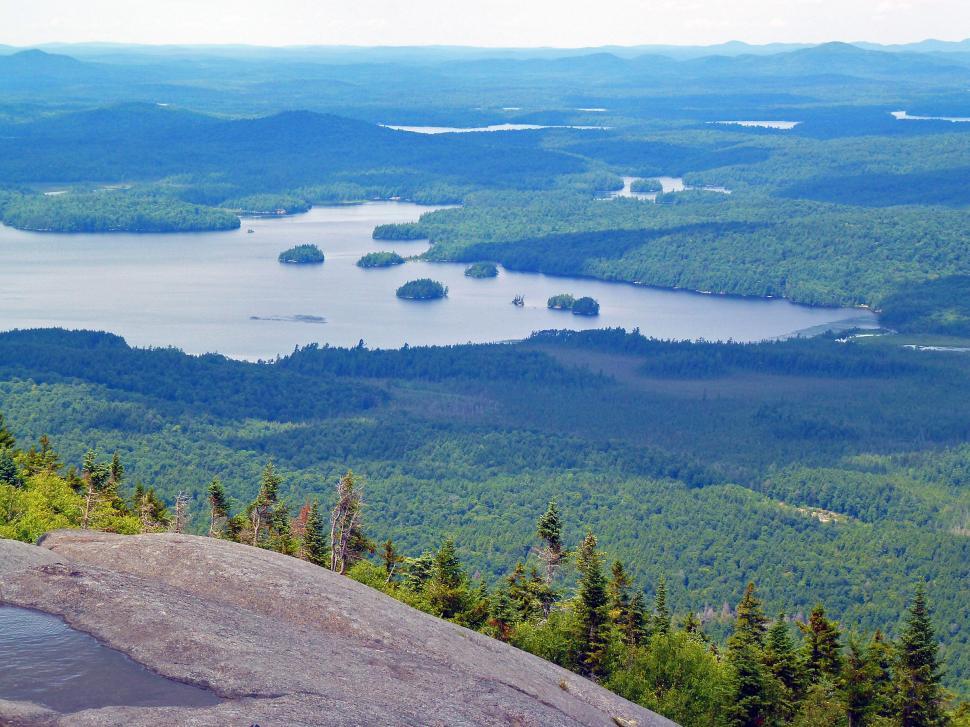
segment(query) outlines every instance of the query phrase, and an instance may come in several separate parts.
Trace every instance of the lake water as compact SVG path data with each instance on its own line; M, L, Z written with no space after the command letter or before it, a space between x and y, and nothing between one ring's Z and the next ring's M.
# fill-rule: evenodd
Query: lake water
M665 194L690 190L698 190L714 192L725 194L732 194L729 189L717 186L695 187L686 186L681 177L662 176L649 178L657 181L661 187L661 191ZM646 178L631 176L622 177L624 185L622 189L609 192L607 198L632 198L644 200L655 201L658 196L658 192L633 192L632 187L633 182Z
M431 208L400 202L378 202L359 205L316 208L293 217L246 219L238 231L167 234L62 234L26 232L0 226L0 329L55 326L112 331L138 346L177 346L190 353L217 352L242 359L269 358L309 342L354 345L362 338L371 348L523 339L536 330L555 328L639 327L644 334L663 338L761 340L851 320L864 327L875 326L876 317L864 310L812 308L777 300L744 299L655 289L626 284L504 271L495 279L477 280L464 277L464 265L413 261L397 267L363 270L354 264L366 251L393 250L407 257L425 251L428 243L377 241L370 239L375 224L412 221ZM395 289L407 280L424 277L440 280L451 289L448 298L428 303L396 299ZM602 315L589 319L545 308L548 296L566 292L599 300ZM324 265L298 266L278 264L278 253L298 243L316 243L327 255ZM516 294L526 297L522 309L510 304Z
M9 606L0 606L0 698L35 703L65 713L113 705L148 706L205 706L218 704L221 700L212 692L169 679L150 671L120 652L105 646L89 635L69 627L60 618L41 612Z
M507 131L523 131L547 129L601 130L605 130L610 127L596 126L568 125L547 125L525 124L504 123L480 127L454 127L432 126L409 126L382 124L385 128L396 130L430 135L452 133L498 132Z
M965 123L970 122L970 117L957 117L929 116L911 115L904 111L895 111L891 112L892 116L898 120L923 121L944 121L956 123Z

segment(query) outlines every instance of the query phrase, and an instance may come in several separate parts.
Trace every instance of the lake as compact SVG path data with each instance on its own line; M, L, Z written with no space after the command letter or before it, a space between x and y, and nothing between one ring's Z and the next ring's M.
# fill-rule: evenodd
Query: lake
M453 133L497 132L518 131L527 131L549 129L596 130L606 130L610 127L596 126L570 125L546 125L504 123L478 127L454 127L432 126L410 126L382 124L385 128L401 131L430 135Z
M216 352L245 359L270 358L312 341L348 347L363 339L371 348L523 339L535 330L555 328L639 327L644 334L663 338L760 340L851 321L865 328L876 325L875 316L865 310L812 308L777 300L745 299L501 270L497 279L476 280L464 277L464 265L413 261L397 267L363 270L354 264L366 251L393 250L406 257L424 252L427 242L374 241L370 237L375 224L414 221L430 208L401 202L377 202L358 205L316 207L304 215L244 220L240 230L200 233L146 234L65 234L26 232L0 226L0 329L55 326L116 332L136 346L175 346L191 353ZM424 277L440 280L451 289L447 299L427 303L396 299L394 290L407 280ZM545 308L548 296L565 292L598 299L602 315L589 319ZM278 253L300 243L316 243L327 255L324 265L300 266L278 264ZM516 294L526 297L522 309L510 304Z

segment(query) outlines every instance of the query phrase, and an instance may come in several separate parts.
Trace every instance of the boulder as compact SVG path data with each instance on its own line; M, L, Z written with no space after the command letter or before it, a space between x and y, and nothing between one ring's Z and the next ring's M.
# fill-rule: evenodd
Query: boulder
M82 725L356 725L613 725L662 726L674 724L564 669L508 645L418 611L346 577L285 555L216 539L174 534L124 536L86 531L59 531L44 537L40 543L51 559L22 555L22 568L0 568L0 598L3 602L50 612L167 677L209 688L225 701L210 707L99 708L66 715L38 715L35 724ZM5 720L0 701L0 724Z

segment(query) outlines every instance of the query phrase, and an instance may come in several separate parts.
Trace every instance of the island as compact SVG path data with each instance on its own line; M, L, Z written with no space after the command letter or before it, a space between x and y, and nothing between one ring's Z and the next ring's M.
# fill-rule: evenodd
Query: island
M363 268L378 268L396 266L404 263L405 259L395 252L386 251L368 253L364 255L357 261L356 266Z
M321 264L325 261L325 257L322 251L314 244L301 244L282 252L278 257L279 262L285 264Z
M558 294L549 298L547 302L547 308L555 310L571 310L575 302L575 298L569 294Z
M479 262L471 265L465 270L464 275L471 278L478 279L495 278L498 274L498 270L496 265L492 263Z
M570 294L563 293L550 297L547 302L547 308L555 310L567 310L572 311L574 315L595 316L599 314L599 303L594 299L587 296L577 299Z
M396 292L397 297L410 300L431 300L446 297L449 289L441 283L427 278L423 278L410 281L399 287Z
M575 301L572 307L572 313L575 315L590 316L598 316L600 307L598 301L590 297L586 296L580 298Z
M662 192L663 188L659 180L651 178L644 178L632 180L630 189L632 193L657 193Z

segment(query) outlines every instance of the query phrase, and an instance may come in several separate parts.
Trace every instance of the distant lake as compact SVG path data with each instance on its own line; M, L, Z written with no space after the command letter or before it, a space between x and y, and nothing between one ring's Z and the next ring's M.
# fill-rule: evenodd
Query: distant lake
M896 111L891 112L892 116L898 120L923 121L944 121L956 123L963 123L970 122L970 117L956 117L934 116L927 116L911 115L904 111Z
M622 176L624 185L622 189L614 191L608 193L607 198L631 198L654 201L658 197L658 192L633 192L632 187L634 182L643 179L652 179L657 181L661 187L661 193L666 194L688 190L697 190L715 192L725 194L732 194L729 189L718 186L692 187L685 185L683 178L665 176L645 178L644 177Z
M561 278L502 270L496 279L466 279L463 264L414 262L390 268L363 270L354 264L366 251L393 250L406 257L424 252L428 243L375 241L370 238L375 224L412 221L431 208L401 202L374 203L318 208L294 217L245 219L241 229L222 232L162 234L62 234L27 232L0 226L0 329L54 326L112 331L138 346L177 346L192 354L214 351L238 358L269 358L310 342L349 346L362 339L371 347L499 341L527 337L532 331L552 328L639 327L644 334L666 338L760 340L852 321L863 327L876 325L876 317L864 310L811 308L779 300L745 299L657 289L585 279ZM440 280L451 289L447 299L430 302L397 300L394 290L407 280L424 277ZM596 298L602 306L599 318L584 318L546 308L547 297L564 292ZM327 255L324 265L304 266L278 264L278 253L298 243L316 243ZM522 309L510 304L516 294L526 297Z
M610 127L598 126L566 125L547 125L525 124L504 123L480 127L454 127L432 126L409 126L381 124L386 128L414 133L435 135L435 134L516 131L523 131L547 129L601 130L605 130Z

